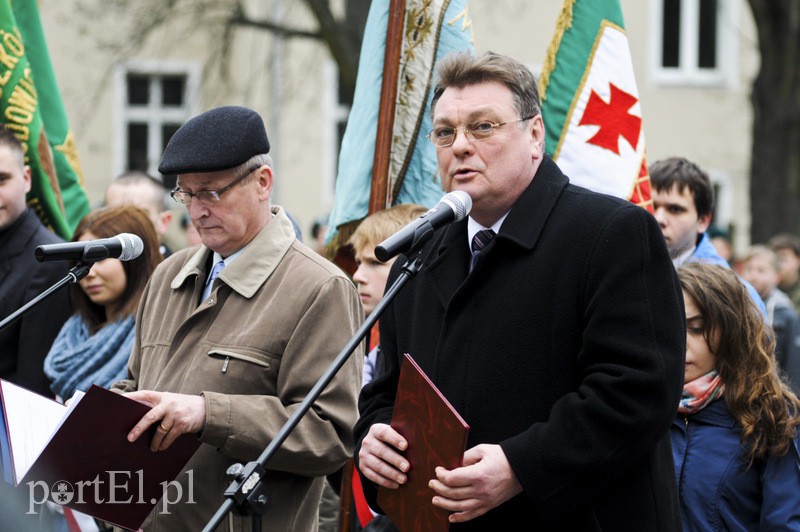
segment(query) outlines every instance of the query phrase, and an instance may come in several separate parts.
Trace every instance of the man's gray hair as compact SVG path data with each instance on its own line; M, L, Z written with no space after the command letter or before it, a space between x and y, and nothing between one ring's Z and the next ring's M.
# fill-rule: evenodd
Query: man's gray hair
M252 172L256 169L266 165L273 169L273 161L269 154L257 154L241 164L233 168L232 172L236 179ZM237 185L241 186L251 181L251 177L247 177Z
M265 165L274 169L272 159L269 154L258 154L232 169L232 173L238 178L247 173L251 172L255 169Z

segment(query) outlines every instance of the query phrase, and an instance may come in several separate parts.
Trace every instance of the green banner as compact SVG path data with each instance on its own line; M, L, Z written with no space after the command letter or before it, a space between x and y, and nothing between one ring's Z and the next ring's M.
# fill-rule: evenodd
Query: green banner
M646 162L644 130L639 94L619 0L565 0L540 77L540 90L547 151L573 183L600 192L624 198L652 211L649 175Z
M89 212L90 206L84 189L85 185L75 143L60 94L51 62L39 13L38 0L13 0L12 8L21 34L26 47L26 55L36 83L36 87L39 94L39 107L54 163L67 222L73 231L81 218Z
M32 71L26 56L26 48L9 0L0 0L0 121L16 134L24 146L26 163L31 167L32 185L28 198L28 204L38 215L49 229L64 238L71 238L72 228L66 219L51 151L44 129L39 103L39 98Z
M547 152L552 156L558 146L562 129L566 123L569 110L576 93L582 84L587 66L591 65L597 35L601 28L603 21L610 21L624 28L624 23L619 0L603 0L587 1L565 0L540 78L540 93L543 105L548 110L543 115L547 135L546 142Z

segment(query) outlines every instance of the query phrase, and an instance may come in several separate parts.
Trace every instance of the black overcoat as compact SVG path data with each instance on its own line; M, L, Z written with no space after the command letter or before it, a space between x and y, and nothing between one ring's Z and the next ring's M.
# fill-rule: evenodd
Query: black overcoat
M37 246L63 242L63 240L48 230L31 209L27 210L0 235L0 320L4 319L67 275L68 265L64 261L39 263L35 258L34 251ZM45 376L43 367L44 359L63 324L71 313L66 286L40 302L21 318L0 334L0 377L46 396L53 396L49 379Z
M659 227L651 215L633 204L571 185L549 156L545 157L530 186L516 202L492 243L488 245L470 274L466 219L438 232L423 251L424 266L380 320L381 344L389 371L364 388L360 401L361 417L355 429L358 445L374 422L389 423L402 353L410 353L471 427L467 448L483 443L500 444L524 489L523 493L482 517L451 530L569 530L680 530L680 517L668 431L682 391L686 335L681 291ZM375 486L364 479L368 498L374 504ZM393 268L389 283L397 276L402 256Z

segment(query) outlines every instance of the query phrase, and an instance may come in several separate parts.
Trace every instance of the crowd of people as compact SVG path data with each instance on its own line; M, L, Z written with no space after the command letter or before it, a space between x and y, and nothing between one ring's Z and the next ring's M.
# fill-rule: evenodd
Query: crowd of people
M219 530L249 529L254 518L271 530L339 530L339 508L351 515L346 530L393 530L378 501L378 490L392 494L416 474L428 475L429 504L448 518L454 531L527 528L533 530L800 530L800 400L800 238L783 233L735 258L724 234L711 232L715 193L707 173L686 158L672 157L650 165L654 215L628 202L574 186L544 150L545 135L536 80L528 68L508 56L450 54L438 66L430 133L444 190L468 192L474 204L468 217L438 230L419 252L422 267L380 318L379 325L340 370L267 465L268 510L263 517L230 514ZM88 275L0 333L0 377L63 402L95 383L147 405L150 410L126 435L133 442L155 429L149 448L158 453L185 435L202 443L175 483L192 496L146 518L144 530L199 530L223 502L229 466L254 460L275 437L398 275L404 261L379 262L374 246L426 211L419 205L399 205L366 217L350 239L357 267L350 277L323 256L324 219L315 222L309 247L302 243L297 222L271 199L277 176L264 123L255 110L225 105L195 116L177 130L164 150L158 172L178 177L170 197L187 209L181 223L192 229L191 246L172 250L163 241L173 218L160 180L141 172L124 173L108 185L103 205L82 218L71 239L76 242L132 233L141 237L145 250L133 260L110 258L93 263ZM64 276L67 265L34 261L34 247L59 241L25 204L31 180L21 143L0 125L0 318L5 317ZM461 467L416 472L404 452L415 443L391 423L403 355L408 353L470 426ZM21 527L58 529L59 517L23 516L25 493L0 481L1 514Z

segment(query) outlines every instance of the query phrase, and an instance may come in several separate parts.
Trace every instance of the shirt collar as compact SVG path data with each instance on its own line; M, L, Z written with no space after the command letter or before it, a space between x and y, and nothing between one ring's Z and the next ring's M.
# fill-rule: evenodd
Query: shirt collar
M235 261L235 259L241 255L247 247L247 245L228 257L223 259L223 257L217 252L213 252L212 263L212 267L206 279L206 284L210 279L210 277L213 270L213 266L217 264L218 262L223 261L226 267Z

